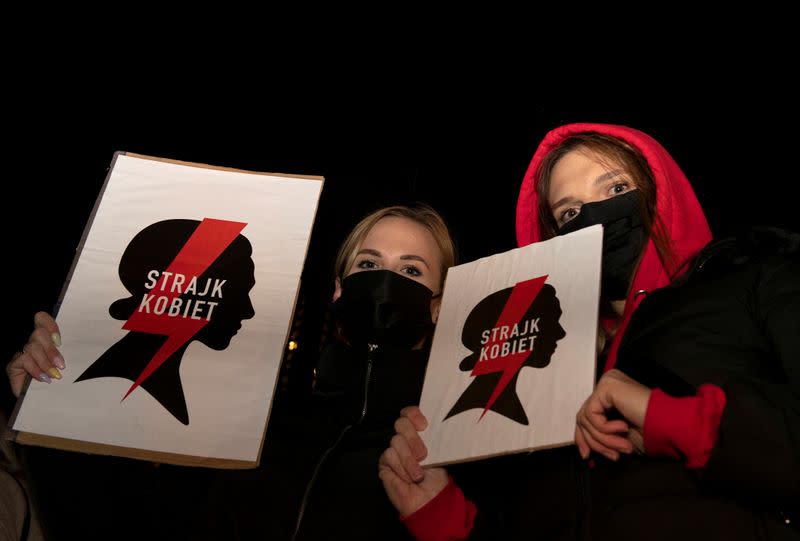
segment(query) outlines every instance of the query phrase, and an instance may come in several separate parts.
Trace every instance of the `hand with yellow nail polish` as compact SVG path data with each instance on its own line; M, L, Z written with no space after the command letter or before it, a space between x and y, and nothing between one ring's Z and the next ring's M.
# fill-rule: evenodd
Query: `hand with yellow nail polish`
M35 329L21 351L14 355L8 364L6 370L14 395L18 397L24 385L26 374L42 382L51 383L53 379L61 379L61 372L65 367L63 357L57 348L61 345L60 330L53 317L44 312L38 312L34 318Z

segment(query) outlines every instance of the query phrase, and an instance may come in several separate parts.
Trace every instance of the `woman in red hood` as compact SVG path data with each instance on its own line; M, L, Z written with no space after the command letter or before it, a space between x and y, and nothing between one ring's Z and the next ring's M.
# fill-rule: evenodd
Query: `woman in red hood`
M800 241L790 233L761 229L740 238L713 242L704 214L684 174L660 144L642 132L621 126L572 123L549 132L535 153L522 184L517 209L517 236L520 247L595 224L604 224L599 370L603 372L594 391L577 414L575 440L582 459L596 453L593 467L577 474L574 528L562 529L564 538L615 539L797 539L797 507L800 500L800 308ZM442 475L430 476L417 465L426 452L417 432L427 423L417 408L407 408L396 424L398 436L381 459L381 479L408 527L418 539L463 539L484 536L473 527L482 512L451 480L444 484ZM514 523L512 531L488 533L498 538L535 537L550 518L530 508L530 531L518 531L521 521L495 520L493 524Z

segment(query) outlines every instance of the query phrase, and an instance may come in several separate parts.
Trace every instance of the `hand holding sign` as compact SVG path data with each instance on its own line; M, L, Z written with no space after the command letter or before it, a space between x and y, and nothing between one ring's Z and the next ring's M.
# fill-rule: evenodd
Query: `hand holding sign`
M635 450L643 451L642 429L651 391L617 369L612 369L603 375L592 394L583 405L577 415L575 435L575 439L582 457L588 458L590 450L600 453L612 460L617 460L620 453L629 454ZM606 413L612 409L617 411L627 420L608 420Z
M396 434L391 441L391 445L381 456L379 462L379 475L390 501L403 516L407 516L416 511L430 501L447 485L448 477L446 470L438 467L422 468L419 463L427 454L427 449L418 434L427 427L427 420L416 405L402 409L400 418L395 423Z
M7 365L6 369L14 396L18 397L24 384L26 375L46 383L50 383L52 378L61 379L61 374L58 369L65 369L65 363L57 347L61 345L59 328L52 316L44 312L38 312L34 318L35 328L28 341Z

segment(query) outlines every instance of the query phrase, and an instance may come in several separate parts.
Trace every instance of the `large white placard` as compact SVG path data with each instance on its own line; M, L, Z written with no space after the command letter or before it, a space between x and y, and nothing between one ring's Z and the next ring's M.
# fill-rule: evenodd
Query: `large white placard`
M323 182L321 177L252 173L117 153L79 250L57 316L63 344L60 349L66 362L63 379L47 384L33 380L26 390L13 425L14 430L75 441L170 454L257 463L299 284L300 276Z
M594 226L570 234L454 267L449 270L420 404L430 426L420 434L429 451L424 465L446 464L523 451L566 445L573 442L576 412L593 389L595 371L602 239L602 226Z

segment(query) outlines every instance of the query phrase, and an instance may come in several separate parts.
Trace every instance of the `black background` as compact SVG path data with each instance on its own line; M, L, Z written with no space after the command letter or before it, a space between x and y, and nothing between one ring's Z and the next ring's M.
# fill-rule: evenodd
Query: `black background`
M279 78L202 86L200 75L171 76L172 86L157 88L162 76L137 72L138 82L119 75L43 94L40 86L29 94L22 87L9 113L6 180L6 256L3 268L8 318L2 346L5 359L22 346L30 330L33 312L52 309L115 150L252 170L325 176L325 183L303 276L301 342L295 366L305 365L295 381L305 390L310 365L303 355L315 356L332 286L331 265L337 246L351 226L366 213L382 205L425 201L442 212L454 233L462 262L514 247L514 211L520 182L537 144L549 129L567 122L587 121L625 124L649 133L667 148L692 182L717 237L754 224L768 224L798 230L798 213L792 199L796 182L794 125L798 110L787 89L774 82L774 90L745 91L726 86L612 96L604 101L593 95L557 98L529 96L526 87L484 85L473 87L446 80L433 87L405 77L364 78L337 85L326 78L316 82ZM4 389L5 405L12 403L9 393Z
M325 176L325 182L303 275L295 330L300 346L290 363L284 363L277 401L291 401L309 391L312 365L321 344L332 286L332 259L344 235L367 212L388 204L424 201L438 209L452 227L462 262L515 247L514 216L518 188L536 146L547 131L567 122L606 122L631 126L652 135L671 153L693 185L716 237L759 223L800 231L796 201L797 109L794 89L781 74L767 68L734 70L719 78L712 68L703 80L664 66L648 81L609 64L600 76L577 77L576 83L559 81L536 56L508 68L477 71L467 60L455 65L448 56L439 56L422 70L412 63L389 67L377 61L353 67L331 54L320 72L299 60L287 71L286 61L276 65L274 52L244 68L218 61L206 67L196 56L190 68L180 57L116 60L100 68L61 60L57 68L43 59L25 63L8 86L4 123L4 254L3 276L5 319L1 353L6 360L26 342L36 310L50 310L56 300L115 150L251 170ZM58 484L58 452L43 460L43 476ZM9 412L14 402L7 385L2 386L2 404ZM69 505L65 503L59 520L68 515Z

